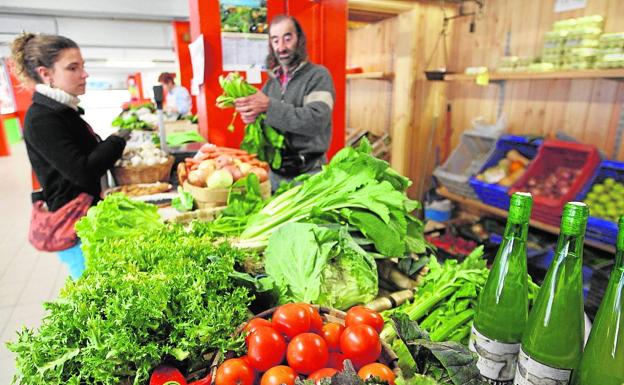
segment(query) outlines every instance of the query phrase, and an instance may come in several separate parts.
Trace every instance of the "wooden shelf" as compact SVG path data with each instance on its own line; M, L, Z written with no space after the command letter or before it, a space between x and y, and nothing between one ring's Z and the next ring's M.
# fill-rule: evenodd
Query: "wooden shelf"
M624 69L608 69L606 70L580 70L560 71L538 72L490 72L489 77L490 81L515 80L541 80L564 79L594 79L598 78L617 79L624 80ZM458 74L450 74L445 76L445 81L474 81L478 75Z
M507 218L509 212L483 203L479 201L456 194L449 191L444 187L438 187L437 194L466 206L471 207L496 216ZM537 221L532 219L530 222L530 226L556 235L559 234L559 227ZM591 240L585 239L585 244L610 253L615 254L615 248L614 246Z
M362 72L364 73L360 73L348 74L346 76L347 80L358 79L372 79L387 80L391 80L395 77L393 73L385 72Z

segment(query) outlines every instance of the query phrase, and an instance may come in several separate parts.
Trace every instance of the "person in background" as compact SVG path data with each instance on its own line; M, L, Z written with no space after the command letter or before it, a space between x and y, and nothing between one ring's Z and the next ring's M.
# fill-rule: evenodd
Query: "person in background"
M33 200L44 200L48 212L55 212L83 193L92 196L92 206L100 200L101 188L101 179L122 155L129 133L125 130L119 131L102 141L81 117L84 112L79 106L78 96L84 94L88 75L84 68L84 62L78 45L70 39L62 36L41 34L23 33L13 41L11 48L14 70L25 85L34 86L35 91L24 121L24 137L28 156L33 170L42 188L41 192L33 193ZM62 261L68 264L71 276L76 280L85 268L79 241L74 247L61 251L59 255Z
M185 87L177 85L174 82L176 74L164 72L159 75L158 82L163 85L164 90L167 92L166 107L167 112L177 114L181 116L188 115L191 113L192 102L190 93Z
M244 123L248 124L254 121L259 114L266 113L266 123L284 134L286 139L286 147L283 153L282 167L276 170L271 170L270 176L273 189L277 188L282 181L289 181L300 174L318 172L326 161L326 153L330 144L332 132L332 114L335 97L335 91L331 75L325 67L309 62L306 47L306 37L299 22L293 17L285 15L278 15L272 19L269 28L269 53L267 57L267 67L269 71L269 79L262 90L250 96L236 100L235 105Z

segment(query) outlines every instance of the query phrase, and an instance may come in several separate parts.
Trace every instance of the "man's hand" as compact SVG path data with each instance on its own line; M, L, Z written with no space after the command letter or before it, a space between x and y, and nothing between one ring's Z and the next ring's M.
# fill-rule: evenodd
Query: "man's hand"
M247 97L236 99L234 103L235 103L236 111L240 114L242 121L246 124L250 124L256 119L258 115L267 111L269 106L270 99L265 94L260 91L254 94Z

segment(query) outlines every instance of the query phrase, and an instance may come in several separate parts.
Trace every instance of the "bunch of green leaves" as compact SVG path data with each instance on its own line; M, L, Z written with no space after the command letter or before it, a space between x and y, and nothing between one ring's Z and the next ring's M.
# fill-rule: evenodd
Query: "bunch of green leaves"
M268 162L273 169L277 169L281 166L282 158L281 152L285 146L285 140L284 136L272 127L265 123L266 115L261 113L253 122L245 126L245 134L240 148L252 154L257 154L258 159ZM227 77L219 76L219 83L223 90L223 94L217 97L216 103L219 108L233 108L236 99L248 96L255 94L258 90L245 81L238 73L234 72L227 75ZM234 127L233 123L237 115L236 110L228 127L228 131L233 131Z
M194 205L194 199L192 194L183 190L181 186L178 186L178 195L173 198L171 202L172 207L176 209L176 210L180 212L184 212L191 211Z
M481 379L480 373L476 365L477 357L465 346L456 342L435 342L430 339L428 334L419 328L417 323L411 320L407 314L397 313L392 316L392 325L396 330L398 337L407 348L407 354L415 364L411 371L401 371L406 379L402 383L411 385L423 383L422 378L416 374L427 376L434 380L433 384L472 385L486 385ZM412 382L411 377L415 377L417 379Z
M114 127L118 127L122 129L134 130L145 129L151 129L150 125L146 122L140 119L136 114L132 113L128 113L126 117L118 116L112 121L111 125Z
M249 290L240 284L233 267L245 257L239 250L230 248L226 243L215 245L211 240L186 231L178 225L137 233L133 237L106 239L79 281L68 281L57 300L46 304L47 313L38 329L23 329L14 342L8 344L9 349L16 354L16 383L33 385L70 384L104 384L117 385L123 383L144 384L148 382L150 370L163 361L177 360L190 369L210 364L202 361L202 353L211 350L228 350L241 348L243 341L231 337L237 326L246 320L251 297Z
M82 249L89 265L90 258L98 252L99 245L106 239L121 238L128 237L138 232L162 228L163 223L155 205L133 200L121 193L117 193L109 195L95 206L90 208L85 216L78 221L75 226L76 231L82 243Z
M483 246L479 246L461 263L454 259L449 259L440 264L435 257L431 257L428 264L429 272L424 278L423 283L413 301L404 304L397 308L381 313L388 319L393 313L402 312L408 315L411 320L420 322L423 329L430 333L431 340L436 342L449 340L459 342L465 341L469 335L479 293L485 284L489 271L486 266L486 261L483 257ZM386 326L381 336L389 343L393 343L396 335L393 328Z
M265 247L271 235L283 225L293 222L308 222L338 224L347 224L359 230L374 246L380 257L402 257L410 253L424 253L428 247L423 235L423 223L412 214L420 207L420 203L409 199L404 191L412 183L392 169L388 163L372 156L370 143L366 140L362 140L358 148L344 148L335 155L329 164L323 167L322 171L306 179L299 185L295 186L275 197L258 212L250 217L237 245L241 247Z
M378 289L378 279L375 259L369 255L353 240L345 227L331 228L305 223L289 223L278 230L272 235L266 248L264 265L267 276L272 279L279 293L279 303L301 302L312 303L339 309L347 309L354 305L369 302L376 297Z

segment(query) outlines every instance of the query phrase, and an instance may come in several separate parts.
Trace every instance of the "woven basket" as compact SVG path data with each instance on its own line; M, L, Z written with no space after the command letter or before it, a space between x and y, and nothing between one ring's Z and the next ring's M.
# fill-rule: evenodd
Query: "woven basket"
M149 166L114 167L113 171L113 175L117 185L122 185L146 183L163 182L168 181L174 161L174 157L170 155L165 163Z
M387 366L393 371L395 375L399 375L398 359L397 355L392 350L384 341L381 341L382 347L381 353L377 361ZM339 323L344 325L346 314L345 312L339 310L326 307L313 305L319 312L323 320L323 323L334 322ZM233 352L229 352L224 355L220 353L217 353L213 360L210 370L212 377L211 385L215 385L216 377L216 371L219 364L226 359L233 358L234 356ZM270 319L278 307L274 307L256 315L255 318L259 318ZM235 335L242 333L247 323L245 323L238 327L235 333Z

